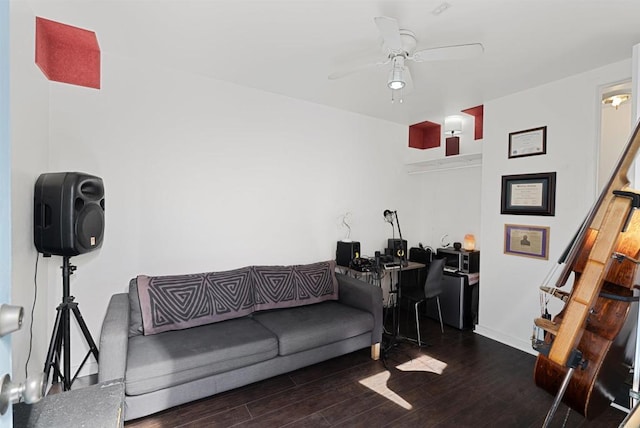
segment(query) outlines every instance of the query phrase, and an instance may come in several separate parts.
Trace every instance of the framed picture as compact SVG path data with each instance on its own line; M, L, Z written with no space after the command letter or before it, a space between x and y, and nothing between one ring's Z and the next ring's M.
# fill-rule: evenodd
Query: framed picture
M502 176L501 207L501 214L555 216L555 198L556 176L555 172L513 175Z
M548 260L549 236L549 227L532 226L509 224L505 224L504 229L504 253L514 255L541 259Z
M513 158L546 154L546 136L547 126L521 131L509 133L509 144L508 157Z

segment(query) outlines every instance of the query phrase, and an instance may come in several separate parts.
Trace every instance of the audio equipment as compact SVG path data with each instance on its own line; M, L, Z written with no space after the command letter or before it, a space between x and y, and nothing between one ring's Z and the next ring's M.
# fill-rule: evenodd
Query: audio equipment
M105 204L103 183L102 179L88 174L76 172L42 173L35 183L34 200L34 243L38 252L42 253L46 256L52 255L73 256L91 251L101 247L103 241Z
M412 247L409 251L409 260L415 262L422 263L429 267L432 257L432 251L430 248L418 247Z
M397 257L403 260L407 260L407 241L398 239L388 239L388 243L387 248L392 250L393 257Z
M351 269L362 272L370 272L376 269L374 262L370 258L365 258L357 257L352 260L350 265Z
M349 267L352 260L360 256L360 242L354 241L350 242L339 241L337 242L336 259L336 263L341 266Z

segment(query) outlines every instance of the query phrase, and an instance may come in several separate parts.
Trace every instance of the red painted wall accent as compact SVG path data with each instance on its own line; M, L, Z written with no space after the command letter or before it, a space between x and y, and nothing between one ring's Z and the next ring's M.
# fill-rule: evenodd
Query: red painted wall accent
M409 126L409 147L420 149L425 149L439 147L441 143L441 125L433 122L426 121Z
M49 80L100 89L100 49L94 32L38 17L36 17L36 33L35 62Z
M452 136L454 137L450 137L446 138L445 152L445 156L459 155L459 146L460 138L456 136Z
M478 106L462 110L462 112L475 117L474 125L474 140L483 139L483 104Z

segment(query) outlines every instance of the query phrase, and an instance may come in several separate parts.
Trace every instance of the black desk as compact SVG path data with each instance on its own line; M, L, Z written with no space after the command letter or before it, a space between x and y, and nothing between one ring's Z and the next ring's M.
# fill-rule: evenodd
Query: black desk
M379 272L359 271L348 267L340 266L336 266L336 272L342 273L372 284L382 287L383 293L383 301L385 306L395 305L395 299L393 303L389 301L390 290L397 290L398 286L398 274L401 272L403 286L406 284L418 285L418 276L410 274L421 272L426 266L425 264L411 261L407 261L407 266L402 266L401 270L399 266L394 267L382 268ZM388 280L383 279L388 278Z

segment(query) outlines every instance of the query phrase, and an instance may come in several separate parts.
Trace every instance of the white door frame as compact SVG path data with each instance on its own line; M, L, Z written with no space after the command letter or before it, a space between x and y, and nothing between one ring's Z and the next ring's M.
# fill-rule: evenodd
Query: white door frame
M10 121L9 80L9 0L0 0L0 304L11 302L11 181ZM0 378L5 374L11 374L11 342L10 335L0 338ZM0 428L13 427L11 406L8 411L0 417Z

